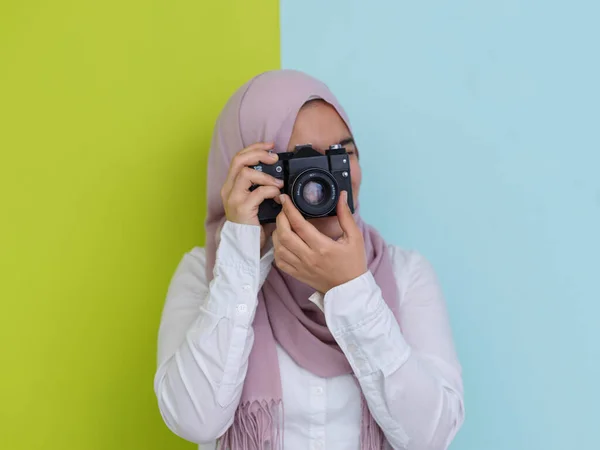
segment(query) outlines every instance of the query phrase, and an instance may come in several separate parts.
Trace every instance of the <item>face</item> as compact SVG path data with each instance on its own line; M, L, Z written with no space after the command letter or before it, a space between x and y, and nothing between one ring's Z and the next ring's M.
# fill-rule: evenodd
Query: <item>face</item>
M341 143L349 154L353 196L356 205L362 176L358 158L357 149L350 132L344 121L333 106L321 100L316 100L305 104L297 116L287 150L292 152L296 145L311 143L314 149L324 154L327 149L332 145ZM343 234L336 216L308 220L321 232L335 240Z

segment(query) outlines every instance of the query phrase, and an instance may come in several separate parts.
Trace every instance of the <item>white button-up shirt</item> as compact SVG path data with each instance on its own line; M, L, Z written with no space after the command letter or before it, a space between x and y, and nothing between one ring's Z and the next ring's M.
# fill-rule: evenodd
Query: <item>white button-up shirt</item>
M445 450L463 422L464 414L461 369L455 353L444 300L433 270L421 255L389 246L399 292L400 324L394 318L370 272L332 289L323 296L316 292L310 299L323 309L328 327L350 363L358 384L350 374L324 379L298 366L281 347L277 346L281 378L284 409L284 448L289 449L358 450L361 415L360 388L364 395L372 415L381 428L392 448L411 450ZM215 268L219 275L208 284L205 275L205 253L203 248L195 248L185 255L172 279L159 329L158 368L155 378L155 389L161 414L167 426L183 439L202 444L201 449L215 449L217 440L230 426L240 399L254 337L252 324L257 304L257 295L271 268L273 260L272 249L260 258L260 227L226 222L222 230Z

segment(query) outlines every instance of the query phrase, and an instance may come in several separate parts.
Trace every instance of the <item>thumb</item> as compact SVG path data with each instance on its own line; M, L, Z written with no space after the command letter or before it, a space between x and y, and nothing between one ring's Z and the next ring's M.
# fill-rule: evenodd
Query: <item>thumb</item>
M342 230L345 236L349 238L353 237L356 233L358 228L350 210L347 199L348 195L347 191L342 191L342 192L338 201L337 210L337 214L339 223Z

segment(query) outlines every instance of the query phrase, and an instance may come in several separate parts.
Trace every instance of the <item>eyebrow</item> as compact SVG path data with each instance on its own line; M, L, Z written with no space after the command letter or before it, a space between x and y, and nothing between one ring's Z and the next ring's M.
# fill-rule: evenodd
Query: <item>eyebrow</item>
M344 146L353 144L354 146L355 144L355 142L353 137L348 137L339 142L338 144Z

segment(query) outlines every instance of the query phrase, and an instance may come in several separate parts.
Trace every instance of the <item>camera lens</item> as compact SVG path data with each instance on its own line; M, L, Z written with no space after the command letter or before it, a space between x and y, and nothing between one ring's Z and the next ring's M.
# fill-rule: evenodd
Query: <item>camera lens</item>
M325 188L320 182L316 181L310 181L305 184L303 188L302 195L303 199L309 204L313 206L320 204L323 200L325 196Z
M322 169L312 168L304 171L296 178L291 189L292 199L297 208L307 217L323 217L328 215L336 207L338 196L338 186L334 177L327 171Z

